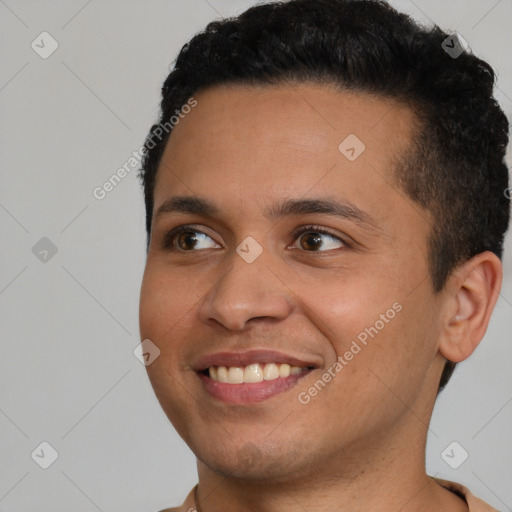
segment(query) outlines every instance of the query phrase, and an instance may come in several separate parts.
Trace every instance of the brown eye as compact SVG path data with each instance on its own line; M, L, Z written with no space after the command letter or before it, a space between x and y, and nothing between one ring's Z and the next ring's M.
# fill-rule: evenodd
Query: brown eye
M201 231L194 229L189 226L180 226L165 234L163 242L163 248L170 251L193 252L197 250L204 249L216 248L220 247L212 238Z
M300 237L300 242L303 249L310 250L312 249L315 250L321 247L322 241L321 236L317 233L307 233Z
M184 232L178 234L176 238L177 244L180 249L185 250L193 249L198 241L197 237L196 237L194 232Z
M321 227L313 226L306 226L294 235L296 239L297 239L301 249L310 252L325 252L327 251L345 247L346 248L350 246L340 238Z

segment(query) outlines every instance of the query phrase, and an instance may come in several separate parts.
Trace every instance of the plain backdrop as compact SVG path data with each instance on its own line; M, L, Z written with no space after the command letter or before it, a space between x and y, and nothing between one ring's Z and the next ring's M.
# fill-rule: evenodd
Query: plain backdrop
M248 0L153 0L139 1L59 0L0 0L0 151L1 156L0 219L1 232L0 305L2 336L0 367L0 511L148 512L179 504L197 480L195 458L175 432L158 405L142 365L132 353L139 341L138 314L139 289L145 260L144 204L135 169L100 201L92 194L141 147L151 123L157 118L161 85L182 45L212 19L237 14L256 2ZM488 332L475 354L460 366L436 406L428 438L427 467L429 474L461 482L501 511L512 510L512 346L510 332L512 312L512 243L508 236L505 258L505 283ZM498 73L497 99L512 120L511 2L507 0L399 0L390 3L420 21L461 33L475 53L487 60ZM440 455L454 440L470 454L458 469L452 469ZM39 466L52 460L53 450L59 455L47 470ZM57 49L44 59L41 55L57 45Z

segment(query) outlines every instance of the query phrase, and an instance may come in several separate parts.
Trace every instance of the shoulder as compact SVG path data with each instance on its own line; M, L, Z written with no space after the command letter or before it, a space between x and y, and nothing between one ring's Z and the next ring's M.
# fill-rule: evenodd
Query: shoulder
M465 499L468 505L469 512L499 512L498 510L492 507L479 498L474 495L464 486L458 483L433 477L434 480L444 487L454 492Z
M158 512L197 512L195 508L195 492L197 487L197 483L189 492L181 506L174 507L161 510Z
M158 511L159 512L197 512L193 506L188 506L187 507L185 503L183 505L176 507L168 508Z

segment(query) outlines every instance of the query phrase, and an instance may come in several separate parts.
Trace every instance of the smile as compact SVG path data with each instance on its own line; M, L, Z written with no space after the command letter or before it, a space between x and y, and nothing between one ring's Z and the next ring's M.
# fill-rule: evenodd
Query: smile
M201 381L203 389L209 397L226 404L239 404L243 405L263 401L292 388L312 371L320 367L322 362L318 356L306 358L298 354L293 355L274 350L262 349L253 349L242 351L225 351L203 355L197 358L192 367Z
M226 404L245 405L261 402L284 392L292 388L302 379L315 369L314 367L303 367L291 366L285 363L281 364L271 363L263 364L255 363L243 367L227 366L211 367L197 374L203 383L203 388L209 396Z
M272 363L260 364L262 363L255 363L245 366L211 366L205 371L211 379L217 382L236 385L246 383L258 383L264 381L269 381L281 378L286 378L292 375L299 375L313 367L307 367L291 366L285 363L280 364Z

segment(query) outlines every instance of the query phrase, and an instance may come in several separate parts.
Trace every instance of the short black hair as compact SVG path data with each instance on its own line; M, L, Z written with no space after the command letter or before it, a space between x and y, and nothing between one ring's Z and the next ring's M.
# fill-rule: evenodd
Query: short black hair
M152 225L154 184L162 155L173 126L168 123L193 95L211 86L226 84L254 85L313 82L334 85L340 89L383 96L407 104L415 113L419 122L411 147L398 158L393 173L394 183L426 211L432 219L428 259L431 282L436 293L442 290L448 277L457 265L486 250L502 257L504 236L509 224L508 170L504 159L509 135L509 122L493 96L495 75L490 65L467 50L456 56L446 51L446 40L452 48L456 41L436 25L424 27L381 0L288 0L255 5L238 16L214 21L184 45L163 85L160 118L151 128L145 142L140 177L144 188L148 250ZM446 385L456 364L447 360L440 382L439 391ZM167 128L163 136L159 135L164 124Z

